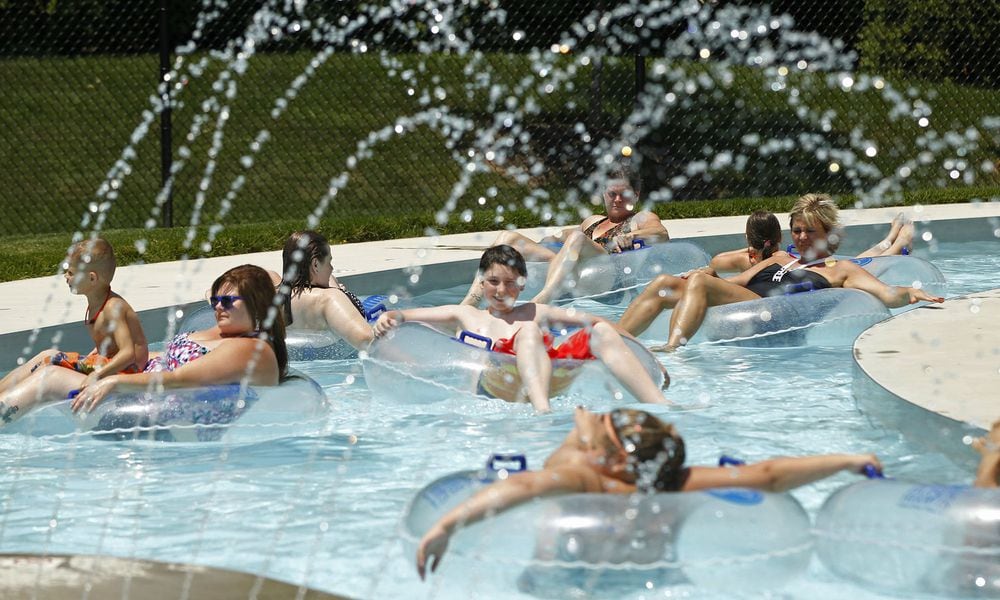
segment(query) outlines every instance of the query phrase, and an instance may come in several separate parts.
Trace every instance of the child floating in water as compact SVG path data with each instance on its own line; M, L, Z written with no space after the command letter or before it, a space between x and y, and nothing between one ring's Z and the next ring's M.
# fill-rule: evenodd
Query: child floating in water
M66 398L71 390L85 388L110 375L139 372L146 364L148 357L148 344L137 314L123 298L111 290L111 283L117 266L112 246L104 239L97 238L76 243L70 250L64 275L72 293L86 296L88 304L83 322L96 346L89 354L49 350L43 351L5 376L0 382L0 426L10 423L37 404Z
M517 373L487 371L480 383L481 392L510 401L529 400L537 411L548 412L552 378L552 358L594 359L601 360L622 384L640 401L650 403L668 403L659 387L642 367L639 360L627 346L616 326L601 318L583 312L533 303L514 306L523 287L527 271L523 256L511 246L499 245L487 249L482 256L479 267L483 295L488 305L485 310L468 305L454 305L391 311L383 314L375 324L375 337L383 336L405 320L420 321L457 330L464 330L488 337L495 341L493 350L516 355ZM557 347L552 347L552 338L546 329L551 326L578 326L583 328Z

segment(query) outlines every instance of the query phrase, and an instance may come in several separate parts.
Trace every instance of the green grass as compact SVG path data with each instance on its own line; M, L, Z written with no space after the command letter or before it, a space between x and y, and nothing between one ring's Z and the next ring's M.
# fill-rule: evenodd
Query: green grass
M201 223L220 223L225 228L207 254L214 255L276 249L290 230L303 228L336 177L346 172L347 182L324 210L320 228L335 241L359 241L421 235L431 226L444 233L497 228L510 223L523 227L573 219L574 209L562 202L565 192L579 182L569 159L561 165L568 130L578 121L610 135L632 107L632 59L607 59L601 69L602 96L591 94L592 68L582 68L549 94L531 85L516 97L540 109L523 120L534 137L530 147L512 149L513 162L527 164L526 153L550 154L542 170L521 186L500 165L474 176L443 226L434 217L451 193L471 138L464 136L451 143L442 123L419 126L371 145L371 153L350 169L345 162L372 133L394 125L397 118L421 113L421 91L440 89L451 112L482 125L494 119L486 89L471 84L482 74L506 96L533 68L526 55L487 55L469 76L465 57L398 55L399 69L392 77L373 55L334 54L275 121L270 111L314 55L301 53L257 55L243 74L233 74L237 94L231 99L211 89L222 67L210 61L199 76L187 76L173 116L175 157L184 168L177 175L173 198L175 225L189 224L194 207L201 202ZM0 58L4 102L0 106L0 212L0 280L54 273L74 230L88 231L94 223L81 221L109 169L118 160L149 103L157 70L156 57ZM710 63L680 64L689 76L705 73L715 79L713 90L692 95L693 104L668 113L666 124L694 159L710 143L718 150L723 130L739 139L743 127L776 137L793 134L796 121L787 90L773 93L762 70L730 67L731 80L720 79ZM184 255L184 228L145 230L145 223L160 219L152 208L160 185L157 121L132 148L136 154L101 227L121 253L121 262L173 260ZM916 139L927 132L908 119L889 119L887 104L874 91L846 93L829 87L823 74L797 73L786 80L816 114L831 110L830 135L844 140L856 128L880 147L872 163L885 172L922 150ZM787 210L792 197L770 198L781 193L836 190L835 184L761 186L760 172L728 173L730 180L699 197L706 200L663 203L656 210L665 218L744 214L756 208ZM929 98L934 128L964 133L1000 105L1000 91L896 81L897 88ZM997 195L1000 176L982 175L971 189L948 179L939 159L908 179L906 202L934 203ZM1000 155L995 143L963 157L974 168ZM270 135L248 171L241 164L262 129ZM547 191L547 208L519 209L530 190ZM650 86L673 84L649 62ZM779 167L765 167L763 174L780 180L786 173ZM208 118L198 136L190 132L198 115ZM219 153L210 159L214 131L221 132ZM145 256L132 249L136 239L148 239ZM411 69L417 84L404 81L398 75ZM666 184L647 178L646 190ZM474 212L467 223L459 216L466 208ZM229 117L217 128L221 109ZM748 193L751 183L765 190ZM502 206L504 222L495 221ZM236 199L227 208L227 193Z

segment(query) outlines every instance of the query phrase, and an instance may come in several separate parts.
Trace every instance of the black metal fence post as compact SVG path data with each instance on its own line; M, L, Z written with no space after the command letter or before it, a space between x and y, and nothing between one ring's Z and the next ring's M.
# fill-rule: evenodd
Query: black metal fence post
M170 58L171 52L169 30L169 14L168 10L169 0L160 0L159 14L160 62L160 69L159 84L162 88L161 98L162 106L160 117L161 143L161 187L167 187L172 166L172 132L171 121L170 88L171 83L168 79L170 68ZM172 185L162 206L162 226L167 227L173 227Z

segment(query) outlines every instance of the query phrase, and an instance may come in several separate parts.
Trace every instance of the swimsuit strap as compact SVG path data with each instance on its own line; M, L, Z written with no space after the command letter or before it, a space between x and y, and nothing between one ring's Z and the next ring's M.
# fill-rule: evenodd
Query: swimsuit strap
M338 289L344 293L352 303L362 316L365 316L365 310L363 305L359 298L355 294L348 290L344 284L338 284Z
M609 220L609 217L605 216L592 224L584 230L584 234L589 238L593 239L593 233L599 225L608 220Z
M84 322L88 325L94 325L107 303L114 293L109 289L109 293L100 307L92 319L89 318L89 305L86 312Z
M798 263L798 259L795 259L790 262L786 264L781 266L777 272L773 275L771 281L776 282L781 282L784 276L791 270L792 270L792 266Z
M795 270L802 269L820 264L824 264L829 256L811 261L811 262L801 264L798 268L792 268L801 259L797 258L783 266L776 272L772 278L772 282L781 282L784 276L790 271Z

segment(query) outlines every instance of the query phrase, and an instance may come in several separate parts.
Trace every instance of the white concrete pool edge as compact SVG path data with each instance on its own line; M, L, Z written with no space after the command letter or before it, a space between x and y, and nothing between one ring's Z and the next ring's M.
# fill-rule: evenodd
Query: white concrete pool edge
M878 413L891 407L881 407L881 410L869 410L874 402L903 401L955 421L967 423L986 431L994 420L1000 419L1000 401L997 400L997 390L1000 389L1000 288L975 293L949 300L941 305L927 305L881 322L862 333L853 345L856 375L869 379L875 386L868 386L868 394L879 398L858 398L868 409L866 412Z
M410 292L447 281L447 288L471 280L472 270L484 246L493 241L498 231L338 245L333 248L334 272L360 294L383 293L397 289ZM83 297L70 295L61 277L49 276L0 284L0 338L6 342L0 354L6 365L15 357L49 345L53 337L62 347L85 347L90 343L80 322L86 307ZM233 266L250 263L281 271L281 251L120 267L113 286L142 314L144 326L155 323L149 330L149 339L159 339L165 330L166 308L201 302L214 277ZM1000 239L1000 202L990 202L898 208L887 207L841 211L852 247L862 248L878 241L892 217L902 210L917 222L918 235L930 235L932 239L967 239L964 234L973 231L979 239ZM712 253L741 246L745 216L663 221L673 239L690 239ZM982 415L970 419L957 407L942 411L950 417L984 428ZM942 335L962 339L961 329L968 319L950 322ZM965 363L951 359L958 380L964 379ZM535 239L547 232L546 228L520 230ZM899 351L908 350L900 340L888 344ZM910 377L906 372L896 371L887 377ZM778 214L780 222L787 223L787 214ZM30 332L41 329L36 341Z
M493 242L498 231L335 245L332 249L335 276L363 280L358 276L379 274L381 280L395 276L398 285L405 285L405 278L397 277L401 272L407 277L430 266L478 260L482 248ZM113 286L138 311L184 305L203 300L205 291L217 275L234 266L250 263L280 272L281 262L280 250L248 254L118 267ZM0 283L0 335L56 325L78 323L86 308L86 299L69 293L61 276L51 276ZM995 219L992 229L1000 229L1000 201L899 208L887 207L841 211L842 221L849 231L848 241L855 242L866 237L874 243L895 214L903 210L918 222L918 231L932 231L935 222L958 219ZM664 220L672 238L693 240L712 252L714 247L731 248L740 246L745 224L745 216ZM547 228L518 230L530 237L542 237ZM736 246L728 238L720 245L719 236L736 236ZM384 288L377 287L370 290L360 289L360 293L374 293ZM787 223L787 214L778 214L779 222ZM471 280L471 272L455 281Z

